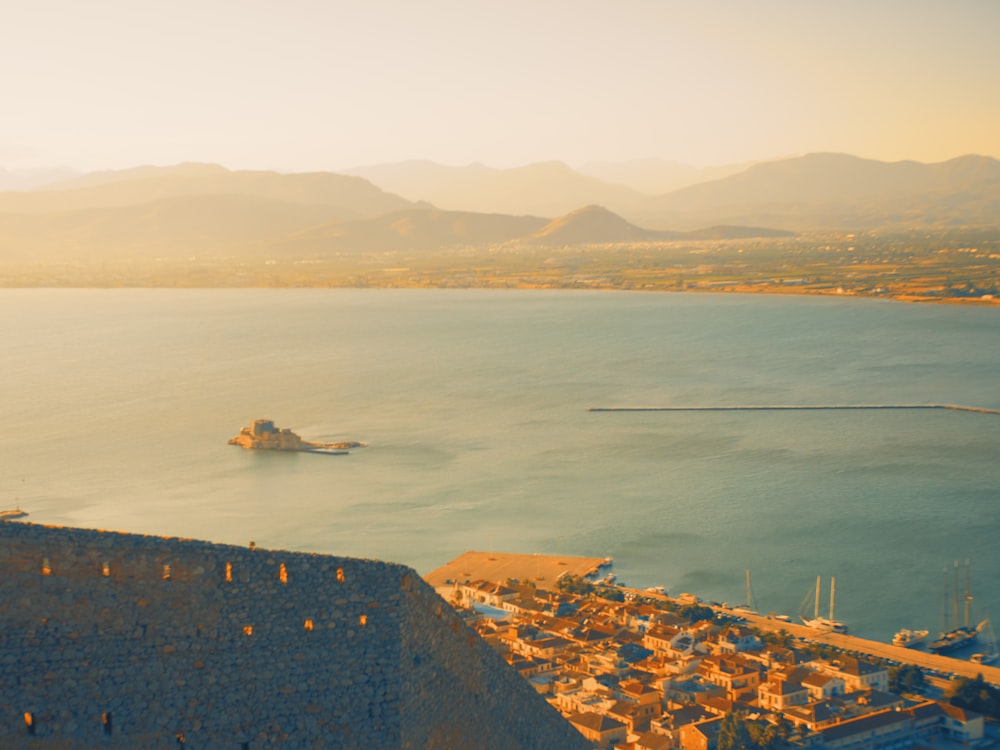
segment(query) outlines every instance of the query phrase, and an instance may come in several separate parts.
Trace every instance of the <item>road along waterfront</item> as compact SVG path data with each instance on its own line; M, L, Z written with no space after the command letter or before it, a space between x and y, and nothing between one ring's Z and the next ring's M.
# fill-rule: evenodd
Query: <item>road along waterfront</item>
M973 679L980 675L990 684L1000 686L1000 667L974 663L937 654L902 647L849 635L820 630L786 620L701 602L719 614L742 618L751 626L763 632L779 633L783 631L803 641L827 645L854 654L867 655L899 664L912 664L930 672L947 676L951 675ZM682 605L688 601L644 590L623 588L627 592L643 597L660 599Z

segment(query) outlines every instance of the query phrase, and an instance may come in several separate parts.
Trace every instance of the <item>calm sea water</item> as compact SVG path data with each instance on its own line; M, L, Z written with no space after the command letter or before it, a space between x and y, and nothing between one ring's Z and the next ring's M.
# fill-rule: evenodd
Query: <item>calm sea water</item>
M733 603L745 600L745 570L750 569L758 609L797 614L817 575L837 580L837 615L862 635L886 639L899 627L942 627L943 570L956 560L971 560L974 616L1000 615L1000 508L1000 416L944 411L591 413L592 406L910 403L950 403L1000 409L1000 312L988 309L797 297L495 291L365 290L8 290L0 292L3 427L0 431L0 507L20 503L36 522L123 530L400 561L427 573L469 548L614 557L618 576L631 585L659 585ZM225 442L255 417L270 418L312 440L364 440L370 446L343 457L244 451Z

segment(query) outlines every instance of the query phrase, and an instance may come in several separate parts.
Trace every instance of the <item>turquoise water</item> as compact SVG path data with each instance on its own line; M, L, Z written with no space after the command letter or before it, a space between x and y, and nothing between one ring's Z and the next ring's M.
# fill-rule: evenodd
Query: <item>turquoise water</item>
M426 573L469 548L614 557L617 575L629 584L692 591L716 601L743 602L745 569L751 570L758 609L796 614L818 575L837 578L837 616L862 635L887 639L899 627L941 628L942 570L956 560L971 560L975 615L1000 613L997 488L1000 484L1000 416L940 411L592 413L588 407L728 404L945 403L1000 409L1000 311L968 307L907 305L860 299L583 292L393 290L8 290L0 292L3 428L0 432L0 507L19 501L35 521L369 557L404 562ZM364 440L369 446L348 456L251 453L225 443L254 417L268 417L312 440Z

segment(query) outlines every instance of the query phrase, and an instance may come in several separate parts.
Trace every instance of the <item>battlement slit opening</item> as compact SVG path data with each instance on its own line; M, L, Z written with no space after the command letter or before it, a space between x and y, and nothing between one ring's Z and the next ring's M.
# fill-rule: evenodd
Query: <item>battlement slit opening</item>
M36 732L36 724L34 716L31 712L24 712L24 720L26 728L26 732L28 736L34 736Z
M232 563L228 562L225 565L225 581L230 584L233 580L232 568L233 569Z
M44 556L42 563L41 571L43 575L51 575L52 571L49 558Z
M112 714L109 712L103 712L101 716L102 723L105 736L106 735L112 735Z
M344 570L343 568L338 568L336 572L336 575L338 582L344 582L345 579Z
M164 564L162 571L162 580L171 580L172 574L171 566L168 564Z
M287 584L288 578L287 569L285 563L281 563L279 567L279 579L282 584Z

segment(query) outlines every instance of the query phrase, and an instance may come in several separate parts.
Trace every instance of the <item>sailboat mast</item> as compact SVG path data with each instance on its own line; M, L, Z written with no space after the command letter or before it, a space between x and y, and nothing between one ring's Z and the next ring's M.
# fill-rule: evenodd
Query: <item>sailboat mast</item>
M819 617L820 588L821 584L821 577L817 576L815 591L815 602L814 619L818 619Z
M943 590L942 611L943 623L942 632L946 632L950 629L949 624L949 607L950 603L949 586L949 572L947 567L945 567L943 573Z
M748 609L753 609L751 589L751 583L750 572L749 567L746 571L746 605Z
M970 607L972 599L973 598L970 591L970 564L968 559L966 563L965 590L964 605L964 624L967 629L970 624Z
M957 560L954 563L954 605L953 603L954 611L954 618L955 628L959 627L959 564Z
M831 577L830 605L830 611L829 618L831 622L834 622L834 608L835 586L835 577Z

